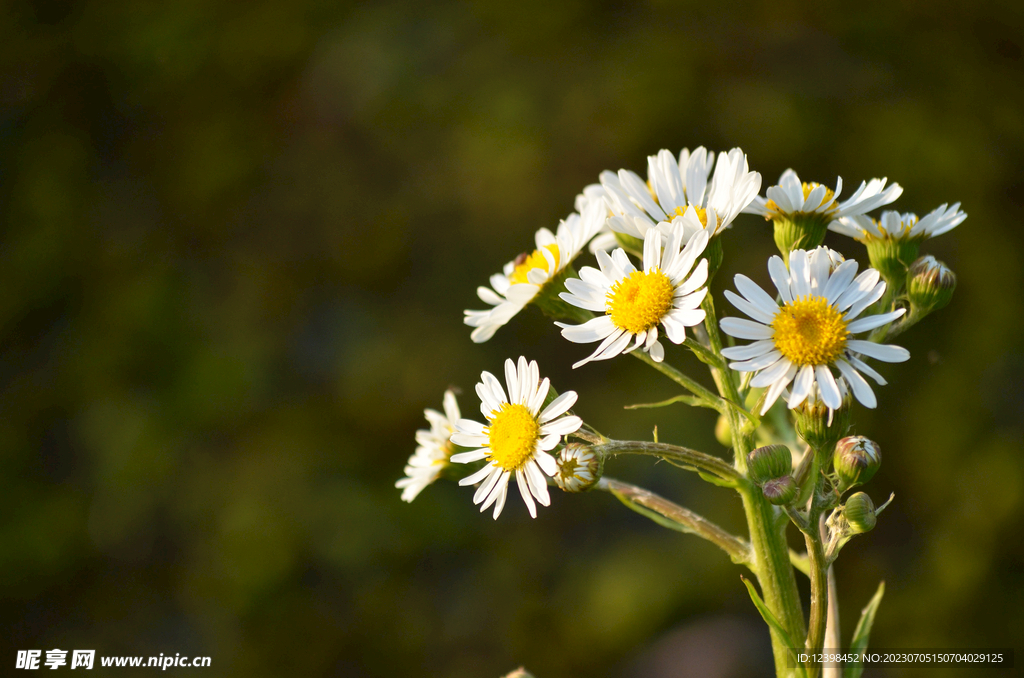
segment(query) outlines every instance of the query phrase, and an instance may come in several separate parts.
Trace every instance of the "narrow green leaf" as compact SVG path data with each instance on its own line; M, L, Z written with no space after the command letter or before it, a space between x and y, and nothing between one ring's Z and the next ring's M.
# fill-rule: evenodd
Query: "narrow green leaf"
M711 474L696 469L692 469L705 481L718 486L731 488L736 487L736 483L730 480L727 480Z
M863 608L862 613L854 632L850 648L850 653L863 653L867 648L870 634L877 610L884 594L885 588L884 581L881 581L876 592L867 605ZM849 678L860 678L863 671L863 666L859 661L847 666L845 675Z
M621 493L614 490L610 490L613 495L617 498L625 505L632 510L667 528L677 531L690 534L698 534L688 526L672 520L658 513L636 503Z
M683 394L673 397L666 400L652 403L642 403L624 406L624 409L641 409L662 407L681 402L693 406L704 406L703 401L697 397Z
M741 575L741 579L747 588L752 601L766 623L781 637L787 648L793 649L798 647L778 620L761 598L753 584L747 579ZM806 676L806 673L802 665L796 664L797 675ZM795 657L792 658L795 664Z

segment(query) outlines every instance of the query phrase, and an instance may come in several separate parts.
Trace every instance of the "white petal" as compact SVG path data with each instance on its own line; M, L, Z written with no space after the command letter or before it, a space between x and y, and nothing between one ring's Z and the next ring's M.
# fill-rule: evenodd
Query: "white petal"
M493 519L497 519L504 507L507 495L507 476L505 482L500 484L493 514Z
M564 435L577 431L582 424L581 418L574 415L570 415L550 422L542 426L540 430L542 435L547 436L551 434Z
M856 356L851 354L847 354L847 359L853 368L871 377L880 385L886 385L887 383L883 376Z
M494 466L488 466L491 472L489 474L486 481L482 483L475 493L473 499L473 504L478 504L485 500L493 491L495 487L505 472L500 467ZM485 510L486 504L481 510Z
M777 362L782 356L781 352L774 350L763 355L755 357L745 361L729 363L729 367L735 371L746 372L751 372L767 368Z
M542 424L562 414L568 410L574 405L578 398L577 392L572 391L566 391L553 400L541 413L537 421Z
M561 323L555 323L562 329L561 336L574 343L590 343L602 340L619 331L614 324L609 316L603 315L587 321L581 325L568 325Z
M844 360L840 359L836 361L836 365L850 387L856 399L866 407L871 408L875 408L877 404L875 396L868 382L848 363Z
M729 347L722 349L722 354L725 358L738 361L753 358L771 351L775 346L773 341L769 340L761 340L747 345L741 346Z
M787 404L790 410L795 408L807 398L810 393L814 383L814 371L813 367L809 365L801 367L794 380L790 397Z
M847 329L850 333L854 334L874 329L883 326L904 315L906 309L900 308L893 312L869 316L855 320L847 325Z
M790 364L783 375L773 382L765 395L765 401L760 413L762 415L766 414L792 380L797 371L796 365Z
M775 305L773 311L767 311L734 293L729 290L725 290L725 297L738 309L755 320L765 324L769 324L773 322L775 313L779 310L779 306Z
M554 476L558 471L558 466L556 461L552 455L545 451L541 450L537 450L534 455L534 459L544 473L548 476Z
M820 365L815 367L815 375L822 401L828 407L834 410L839 408L842 403L842 397L837 384L828 366Z
M529 489L525 475L522 469L518 469L516 472L516 484L532 518L536 518L536 506Z
M473 485L488 476L496 468L490 465L486 465L472 474L459 480L458 484L461 486Z
M765 325L749 320L737 318L727 317L720 320L720 326L723 331L731 336L742 339L758 340L769 339L773 337L773 330Z
M649 354L652 359L656 362L662 362L664 359L664 348L660 342L655 342L649 349Z
M541 505L546 506L550 506L550 500L548 491L547 482L538 465L531 460L524 465L524 472L529 484L529 488L534 496Z
M782 375L786 374L793 365L789 359L783 358L773 365L765 369L756 375L751 379L750 385L755 388L766 387L776 382Z
M894 363L906 361L910 358L909 351L902 347L894 345L884 345L862 340L847 340L847 349L885 362Z
M749 278L741 274L737 274L734 278L734 282L738 291L749 301L757 306L763 311L774 316L779 307L776 301L770 296L758 285Z
M781 297L784 303L792 302L794 297L791 289L789 273L782 259L777 255L770 258L768 264L769 274Z

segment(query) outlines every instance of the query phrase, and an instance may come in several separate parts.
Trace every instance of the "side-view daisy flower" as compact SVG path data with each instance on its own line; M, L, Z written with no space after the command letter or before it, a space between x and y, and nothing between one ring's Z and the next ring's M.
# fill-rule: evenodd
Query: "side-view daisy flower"
M465 310L464 323L474 328L470 338L477 343L486 342L502 326L508 322L527 305L550 283L558 277L605 224L607 209L602 195L594 193L594 199L577 200L585 206L581 214L574 213L560 223L555 234L545 227L535 233L536 250L529 254L522 254L504 266L502 272L491 276L491 287L478 287L477 292L480 299L493 307L486 310Z
M821 245L828 226L832 221L845 217L861 215L894 201L902 194L902 189L896 182L886 187L886 178L863 182L851 197L840 203L838 198L842 190L842 178L838 177L835 190L821 184L801 182L796 172L789 168L780 176L779 184L766 189L766 198L757 196L743 211L758 214L774 222L776 244L784 255L797 248L808 250Z
M835 232L850 236L866 245L871 264L891 283L901 281L909 265L917 258L920 244L923 240L948 232L964 221L968 215L959 209L960 202L949 206L945 203L920 219L916 214L885 211L877 221L865 215L845 216L831 222L828 228Z
M572 366L576 368L592 360L604 360L641 347L657 362L664 360L664 349L659 340L659 323L672 342L679 344L685 340L685 328L695 326L704 320L705 312L698 307L707 293L708 261L703 258L694 270L695 259L707 248L710 235L706 229L694 233L681 250L683 227L674 224L663 251L661 245L665 237L659 229L649 229L644 237L643 267L640 271L630 262L624 250L618 248L610 255L604 252L596 253L600 270L589 267L581 268L579 279L570 278L564 282L569 292L560 295L563 300L575 306L604 314L580 325L557 323L566 339L575 343L601 342L593 354Z
M580 417L565 414L578 399L574 391L563 392L541 410L550 388L549 379L540 380L538 364L520 357L517 365L509 358L505 363L506 392L496 377L485 371L475 389L481 400L481 412L488 422L487 426L466 418L457 422L451 440L454 444L475 449L452 455L452 463L469 463L481 460L488 462L484 467L459 481L462 486L480 483L473 500L484 511L494 503L494 519L498 517L505 503L508 483L513 473L524 501L532 517L536 517L535 500L546 507L550 502L546 479L558 473L558 466L550 451L556 448L563 436L577 431L583 423Z
M677 160L667 149L648 157L648 179L646 183L634 172L622 168L617 174L607 171L601 173L600 180L607 192L613 215L609 220L611 230L636 238L643 238L648 229L663 224L660 228L667 236L670 224L681 221L685 226L684 237L704 228L713 237L721 233L758 194L761 183L761 174L749 171L746 157L738 147L720 155L709 185L708 178L716 156L700 146L692 154L684 147Z
M721 320L721 329L732 337L755 340L752 344L722 349L732 369L743 372L759 372L751 379L750 386L768 388L761 414L765 413L792 382L787 406L792 409L804 402L816 388L821 399L830 409L839 409L844 393L838 382L843 379L858 401L870 408L876 407L876 397L861 372L883 385L886 381L860 358L864 356L887 362L901 362L909 359L909 352L902 347L852 339L852 335L880 327L902 316L906 309L858 318L861 313L882 297L886 287L877 270L869 268L857 276L858 262L847 259L833 268L829 249L821 247L811 252L796 250L791 253L789 271L779 256L769 259L769 272L781 299L779 303L745 275L735 275L734 282L741 295L726 290L728 300L753 320L728 317ZM839 371L838 380L832 371L833 367Z
M444 414L429 408L423 411L431 429L421 429L416 432L417 449L409 459L404 470L406 476L396 482L395 487L402 489L401 500L411 503L425 487L433 483L450 464L450 460L454 447L450 441L456 423L460 418L460 412L454 392L450 389L445 392L443 399Z

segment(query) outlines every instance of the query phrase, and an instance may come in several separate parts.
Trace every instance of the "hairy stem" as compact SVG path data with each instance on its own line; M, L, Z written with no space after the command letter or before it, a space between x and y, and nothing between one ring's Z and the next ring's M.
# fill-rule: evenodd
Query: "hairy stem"
M733 482L738 481L741 477L734 468L719 458L691 449L670 444L639 441L620 441L614 440L592 447L595 453L610 456L621 454L637 454L655 456L679 462L713 474L725 480Z

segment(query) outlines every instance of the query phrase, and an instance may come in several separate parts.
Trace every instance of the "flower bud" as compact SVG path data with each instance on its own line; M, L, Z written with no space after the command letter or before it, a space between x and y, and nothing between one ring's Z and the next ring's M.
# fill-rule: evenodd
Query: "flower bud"
M749 453L747 457L748 475L753 482L760 486L771 480L779 479L790 475L792 471L792 457L790 449L784 445L769 445L757 448Z
M843 509L843 515L850 527L851 532L855 534L868 532L873 529L876 523L875 509L873 503L868 495L859 491L848 498Z
M834 468L840 480L840 492L868 482L880 466L881 461L880 448L878 444L862 436L850 436L839 441L836 446L833 460Z
M802 439L815 450L829 450L845 435L849 428L852 402L848 393L839 409L831 410L817 398L809 398L794 410L795 428Z
M796 496L798 488L792 476L788 475L779 478L771 479L765 482L762 486L762 493L769 502L775 505L784 505L790 503Z
M603 467L603 458L596 455L590 446L578 443L569 443L564 446L556 458L558 470L554 477L555 484L563 491L573 493L586 491L594 485L602 475Z
M916 260L910 267L907 273L907 293L912 305L927 313L942 308L950 302L957 283L956 275L950 269L930 255L926 255Z

